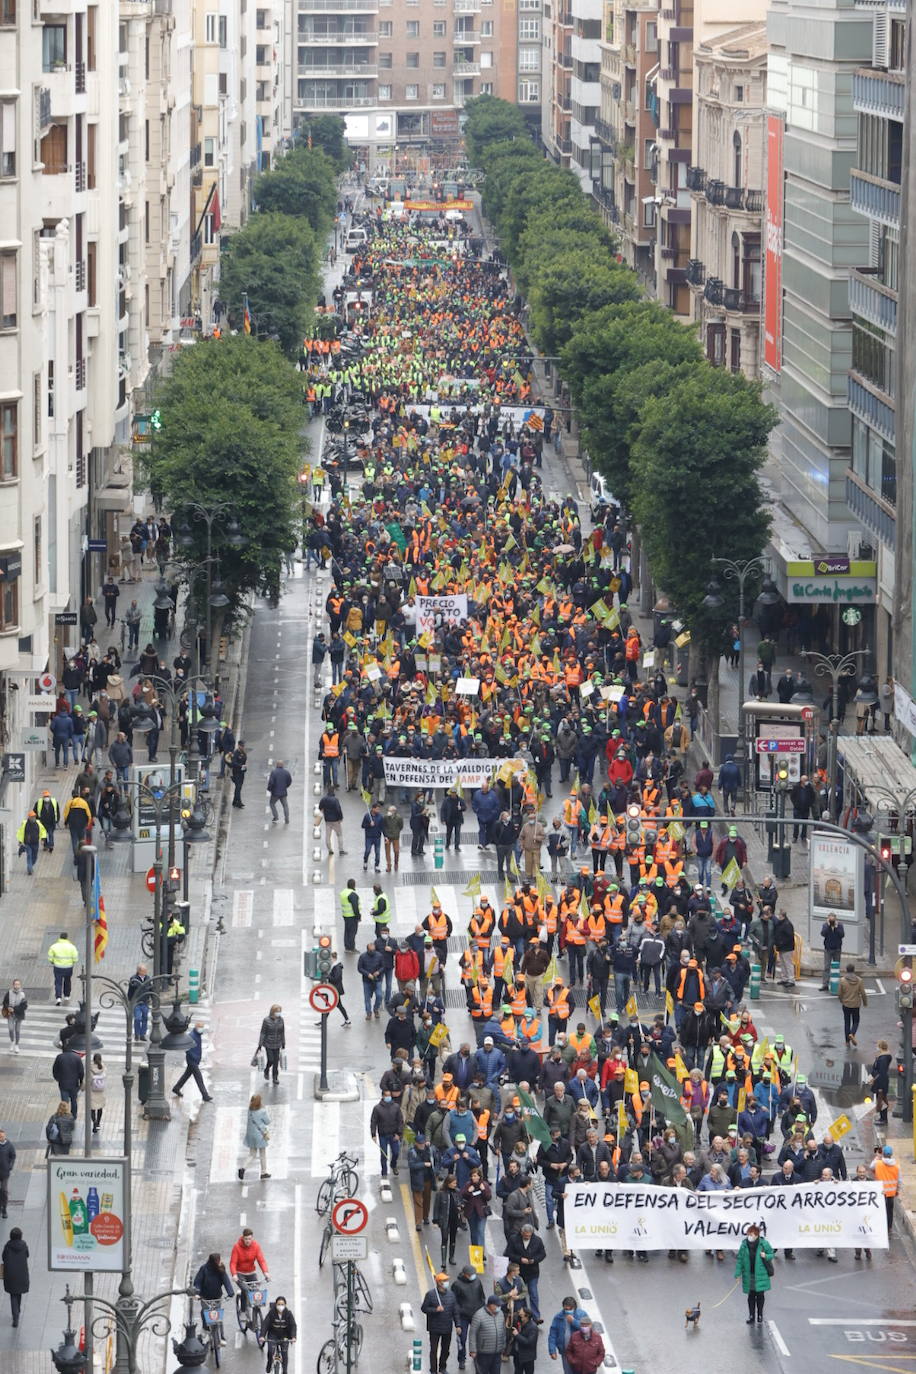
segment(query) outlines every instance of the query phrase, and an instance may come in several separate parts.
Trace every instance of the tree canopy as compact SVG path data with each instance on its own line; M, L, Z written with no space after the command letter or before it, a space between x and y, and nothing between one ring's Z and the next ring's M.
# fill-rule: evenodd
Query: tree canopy
M334 165L324 152L299 146L278 160L274 167L260 175L255 183L253 195L254 202L261 213L276 213L305 218L319 237L325 235L333 223L337 199L337 190Z
M473 166L480 166L482 157L487 147L493 143L515 138L529 140L526 122L519 107L489 95L482 95L466 102L465 142L468 156Z
M298 354L319 292L320 276L319 242L306 219L277 213L260 213L252 216L244 228L231 237L221 256L220 291L234 328L240 328L243 316L243 298L247 294L253 331L260 336L277 336L284 351L292 357Z
M344 171L351 163L352 153L345 140L345 121L342 116L331 114L312 114L300 124L296 132L297 143L307 148L310 138L312 148L323 152L338 172Z

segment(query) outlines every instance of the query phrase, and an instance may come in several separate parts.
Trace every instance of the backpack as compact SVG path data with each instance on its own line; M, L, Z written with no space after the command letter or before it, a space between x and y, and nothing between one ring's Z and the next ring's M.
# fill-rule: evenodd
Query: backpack
M106 1083L106 1078L104 1073L97 1073L92 1076L91 1083L91 1087L94 1092L100 1093L104 1091Z
M49 1142L57 1142L60 1138L60 1129L56 1121L53 1117L48 1123L46 1129L46 1137Z

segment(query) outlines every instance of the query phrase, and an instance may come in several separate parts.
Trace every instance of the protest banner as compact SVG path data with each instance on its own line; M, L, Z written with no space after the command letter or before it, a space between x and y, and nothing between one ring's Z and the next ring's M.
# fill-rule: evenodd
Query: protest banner
M453 760L430 760L394 757L386 757L384 761L385 779L387 787L411 787L429 789L449 788L455 786L477 788L505 764L506 760L487 758L473 758ZM524 771L524 762L518 765Z
M880 1183L849 1181L709 1192L635 1184L569 1183L565 1195L566 1240L571 1249L683 1250L738 1249L750 1224L756 1224L775 1248L886 1248L888 1244L886 1211Z
M460 624L468 619L467 595L418 595L416 599L417 611L416 625L418 633L434 633L440 626Z

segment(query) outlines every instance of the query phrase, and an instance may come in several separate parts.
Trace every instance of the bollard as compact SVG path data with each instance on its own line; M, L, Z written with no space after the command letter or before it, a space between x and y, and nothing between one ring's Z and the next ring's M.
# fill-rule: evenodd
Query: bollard
M188 973L188 999L190 1004L196 1004L199 1000L199 987L200 975L199 970L191 968Z
M837 960L832 960L830 966L830 970L828 988L830 993L834 995L838 994L839 989L840 971L840 962Z
M422 1371L423 1364L422 1349L422 1340L418 1339L414 1339L412 1343L411 1362L411 1369L414 1371Z
M407 1302L399 1304L399 1314L402 1331L415 1331L416 1325L411 1304Z
M388 1179L384 1177L380 1184L380 1201L387 1203L392 1203L392 1192L391 1185Z
M320 777L322 769L322 765L321 761L315 761L313 765L313 774Z
M317 782L313 784L312 790L314 796L320 796L322 791L321 784Z
M387 1239L393 1243L398 1243L400 1239L398 1224L397 1220L394 1216L386 1218L385 1227Z
M313 829L313 839L321 841L322 835L321 826L316 824Z
M434 836L434 866L436 870L441 870L444 866L444 843L443 836L441 831L437 831Z
M399 1258L395 1258L392 1265L392 1276L394 1284L400 1286L405 1286L407 1282L407 1276L404 1261Z
M319 844L312 849L312 856L313 862L320 862L322 858L322 850Z
M312 881L313 885L321 885L324 880L324 875L321 870L313 870L312 875Z
M755 962L751 964L749 986L749 996L750 1000L759 1000L760 996L761 980L761 965Z

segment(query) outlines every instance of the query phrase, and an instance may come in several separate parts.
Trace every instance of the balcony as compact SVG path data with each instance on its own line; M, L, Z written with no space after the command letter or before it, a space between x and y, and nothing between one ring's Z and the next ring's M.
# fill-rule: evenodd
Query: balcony
M597 203L610 212L616 212L616 206L613 189L608 187L603 186L597 183L593 183L593 189L592 194Z
M636 67L636 48L634 43L627 43L623 45L622 52L624 62L627 66Z
M724 287L722 295L722 302L727 312L742 313L760 313L760 299L750 296L741 288Z
M565 112L571 112L572 103L570 95L558 92L555 97L555 102L559 109Z
M850 371L847 381L847 398L850 411L889 441L896 442L896 418L894 408L872 392L854 373Z
M333 33L299 33L296 39L300 45L313 46L364 46L377 45L379 38L376 30L356 31L341 31Z
M86 164L84 160L74 164L74 185L76 193L81 193L87 190Z
M608 123L601 119L596 119L595 126L596 134L605 146L612 150L616 148L617 138L614 128Z
M724 203L727 208L733 210L742 210L744 207L744 189L740 187L725 187Z
M856 112L870 114L899 120L903 120L905 105L905 78L903 74L889 74L868 69L856 71L853 76L853 104Z
M663 246L659 250L660 258L665 261L676 261L678 254L677 247Z
M678 133L677 128L667 127L658 129L657 136L660 141L671 142L676 142Z
M74 287L77 292L82 292L86 290L86 264L85 260L78 260L74 265Z
M74 365L74 386L76 391L81 391L85 390L87 381L87 364L85 358L77 358Z
M367 79L376 79L378 72L377 63L364 63L353 60L343 59L339 61L321 65L307 64L299 64L297 69L299 77L319 80L325 78L347 77L352 76Z
M481 0L454 0L453 9L454 13L458 14L467 13L479 13L481 10Z
M295 95L294 100L294 108L300 112L306 112L310 110L345 111L351 108L362 108L378 105L378 98L374 95L346 96L342 93L338 96L325 96Z
M717 180L711 180L706 182L705 192L707 200L711 205L722 206L725 204L725 196L726 188L724 182Z
M574 60L571 54L567 53L557 53L557 61L560 66L567 70L572 70L574 65Z
M671 8L665 8L660 10L660 18L664 21L671 23L675 22L677 17L677 13L675 9Z
M659 70L659 75L662 80L669 82L676 82L679 74L678 68L674 67L667 67Z
M703 286L705 281L705 266L700 260L692 259L688 261L686 275L687 282L691 285L698 287Z
M854 210L865 216L895 228L899 228L901 195L899 187L859 171L853 171L850 176L850 202Z
M720 278L711 278L706 282L703 295L705 300L711 305L719 306L723 305L724 285Z
M458 60L453 62L452 71L453 76L462 78L479 76L481 70L479 61Z
M298 13L313 12L351 12L378 13L378 0L298 0Z
M570 156L572 152L572 143L570 137L557 137L555 140L558 153L565 156Z
M850 271L849 282L849 302L851 313L885 330L892 335L896 335L898 303L896 293L875 280L873 276L862 269Z
M623 104L625 123L633 125L636 121L636 107L634 101L628 100Z
M481 36L479 30L471 28L455 30L452 39L453 44L460 45L464 43L475 44L481 42Z
M745 190L744 209L745 211L752 214L762 214L764 206L764 196L762 190L749 190Z
M693 166L688 166L686 173L686 185L687 189L701 194L705 190L706 176L705 169Z

